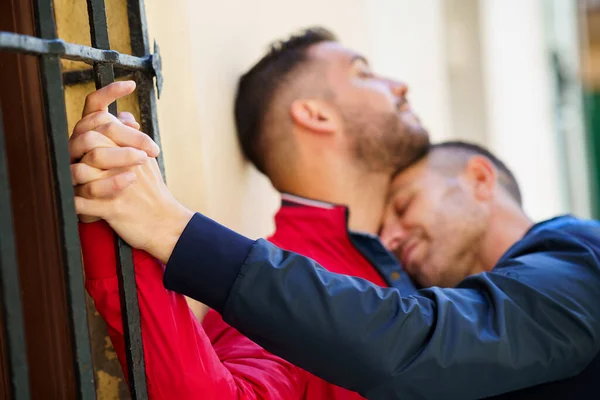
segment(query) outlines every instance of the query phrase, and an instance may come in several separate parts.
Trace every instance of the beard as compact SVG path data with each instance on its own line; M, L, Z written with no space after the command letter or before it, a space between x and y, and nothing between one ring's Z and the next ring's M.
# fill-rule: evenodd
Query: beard
M430 144L428 133L410 113L412 121L407 121L408 117L401 113L371 113L367 115L362 111L354 112L350 111L343 114L345 129L350 140L352 151L356 160L362 164L370 172L388 172L392 174L407 167L427 153Z
M425 236L429 246L423 261L423 267L434 274L420 284L431 286L452 287L456 285L468 276L479 270L481 262L480 253L485 235L489 228L485 213L477 205L461 188L455 186L448 189L438 204L436 208L430 210L432 223L426 228L430 235Z

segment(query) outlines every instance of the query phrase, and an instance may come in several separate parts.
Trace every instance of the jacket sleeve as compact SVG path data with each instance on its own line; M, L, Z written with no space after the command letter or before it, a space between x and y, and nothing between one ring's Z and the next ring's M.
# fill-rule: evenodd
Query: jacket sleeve
M226 321L266 348L314 374L373 399L407 398L476 399L573 376L582 370L600 350L600 275L597 256L588 248L558 234L543 239L551 248L532 249L531 254L509 260L494 272L469 277L458 288L448 289L433 288L419 291L417 295L402 297L396 289L379 287L361 279L330 273L308 258L284 251L264 241L250 241L197 214L190 222L176 245L166 270L165 283L167 287L206 303L223 314ZM223 251L228 242L247 252L243 255Z
M206 316L202 326L194 317L183 296L166 290L162 284L163 266L147 254L134 249L134 261L140 310L142 334L149 397L153 399L213 399L217 400L236 399L300 399L303 390L301 374L298 369L263 349L228 325L213 311ZM121 310L120 306L113 231L103 221L92 224L80 224L80 231L86 276L86 288L94 300L97 309L107 324L110 337L124 371L127 373Z

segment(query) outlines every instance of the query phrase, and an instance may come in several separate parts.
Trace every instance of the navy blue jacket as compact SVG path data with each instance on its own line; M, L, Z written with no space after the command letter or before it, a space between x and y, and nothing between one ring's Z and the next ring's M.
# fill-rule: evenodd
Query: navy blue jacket
M371 399L476 399L532 387L501 398L582 398L578 396L558 397L561 388L577 388L588 393L600 387L600 367L597 356L600 351L600 222L561 217L536 225L502 257L493 271L469 277L452 289L428 288L403 297L396 288L382 288L364 280L328 272L309 258L282 250L264 240L252 241L196 213L178 241L165 271L165 286L202 302L221 313L227 322L268 350L333 383L358 392ZM587 398L599 398L597 391Z

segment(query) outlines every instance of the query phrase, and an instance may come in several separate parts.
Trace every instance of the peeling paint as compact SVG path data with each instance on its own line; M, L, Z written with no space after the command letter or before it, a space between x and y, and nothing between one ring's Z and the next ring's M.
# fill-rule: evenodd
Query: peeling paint
M54 4L58 36L65 41L90 46L91 42L86 2L79 0L55 0ZM131 48L129 38L130 34L127 13L127 2L123 0L106 0L107 19L109 36L111 48L123 53L131 54ZM65 87L65 97L69 134L71 133L75 125L80 118L86 96L95 89L94 82ZM139 108L136 94L134 93L117 101L118 111L130 111L139 121ZM84 63L67 60L62 60L63 71L88 69L92 67Z
M110 361L115 360L119 359L118 358L110 340L110 339L107 335L105 338L105 352L104 352L106 359Z
M121 378L111 375L99 369L96 376L98 389L97 390L97 400L117 400L122 397L119 397L122 380Z

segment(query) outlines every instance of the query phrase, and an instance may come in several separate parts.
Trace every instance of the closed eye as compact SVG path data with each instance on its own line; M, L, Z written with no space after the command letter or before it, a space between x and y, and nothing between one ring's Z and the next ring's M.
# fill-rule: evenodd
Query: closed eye
M412 197L409 198L401 201L397 203L395 208L396 214L400 219L406 212L411 202L412 198Z
M374 77L375 76L373 72L369 71L359 71L358 74L359 77L365 79L369 79Z

